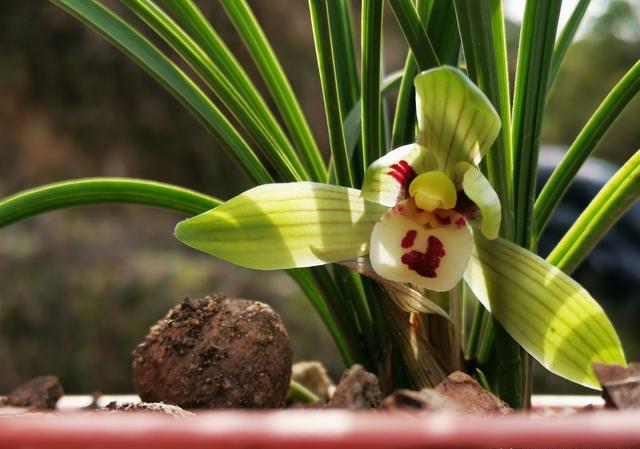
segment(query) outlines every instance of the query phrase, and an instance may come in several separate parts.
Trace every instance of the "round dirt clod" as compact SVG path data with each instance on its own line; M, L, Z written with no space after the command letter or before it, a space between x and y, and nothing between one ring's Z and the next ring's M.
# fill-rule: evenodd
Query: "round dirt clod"
M256 301L226 298L222 294L200 299L185 299L183 303L171 309L167 315L153 327L143 343L135 349L133 365L134 383L142 400L146 402L163 402L177 405L184 408L273 408L282 407L286 400L291 373L292 353L287 333L278 314L268 305Z

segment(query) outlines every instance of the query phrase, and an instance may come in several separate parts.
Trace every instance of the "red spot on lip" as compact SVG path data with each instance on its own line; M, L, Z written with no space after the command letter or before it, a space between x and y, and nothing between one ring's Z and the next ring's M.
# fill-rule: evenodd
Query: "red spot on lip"
M417 176L414 169L404 160L400 160L399 162L391 165L391 171L387 172L387 174L393 177L403 188L407 189L413 179Z
M443 243L439 239L434 236L429 236L425 253L413 250L403 255L401 259L402 263L408 266L412 270L424 277L430 278L434 278L437 276L436 271L440 264L442 257L446 254Z
M415 239L417 235L417 231L415 230L409 230L404 237L401 242L401 247L407 249L412 247L415 241Z

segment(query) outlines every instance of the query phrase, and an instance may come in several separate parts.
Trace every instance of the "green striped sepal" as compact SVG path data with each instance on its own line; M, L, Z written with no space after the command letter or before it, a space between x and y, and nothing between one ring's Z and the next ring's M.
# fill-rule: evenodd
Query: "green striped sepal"
M538 256L510 242L500 238L490 241L476 233L476 243L464 277L475 295L514 339L548 370L572 381L588 387L599 389L599 383L592 371L591 365L594 361L609 364L627 365L619 339L604 311L585 289L567 275Z
M445 66L421 72L415 79L417 116L418 122L418 143L434 152L441 170L451 172L456 164L462 161L477 165L498 135L501 125L500 119L488 98L459 69Z
M368 253L372 228L378 219L389 208L364 200L359 190L324 184L308 182L267 184L253 188L235 197L216 208L178 224L174 236L187 245L235 264L250 268L267 270L314 266L358 257Z

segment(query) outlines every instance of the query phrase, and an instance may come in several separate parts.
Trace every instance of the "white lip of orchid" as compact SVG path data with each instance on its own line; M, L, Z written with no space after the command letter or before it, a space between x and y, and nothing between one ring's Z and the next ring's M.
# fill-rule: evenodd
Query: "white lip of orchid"
M455 209L460 195L451 177L441 170L430 170L417 175L413 174L413 179L400 178L395 171L387 173L399 182L409 186L405 191L406 197L397 202L376 224L372 233L370 249L370 260L376 273L390 280L401 282L408 282L430 290L441 291L450 290L461 278L470 255L473 242L471 230L464 215Z

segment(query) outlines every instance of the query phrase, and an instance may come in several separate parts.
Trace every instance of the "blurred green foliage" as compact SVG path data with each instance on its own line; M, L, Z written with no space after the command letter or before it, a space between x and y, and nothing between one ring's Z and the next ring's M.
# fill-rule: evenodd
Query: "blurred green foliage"
M570 47L551 92L542 138L545 142L568 145L573 141L587 121L608 93L640 57L640 20L638 8L625 1L612 1L598 18L584 21L581 28L587 33ZM624 113L597 146L594 155L620 164L626 161L638 148L640 140L640 127L637 122L640 115L640 97L636 97L627 107Z

